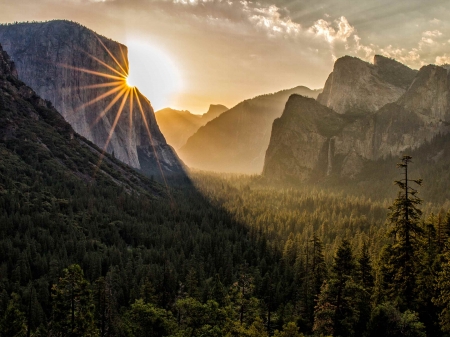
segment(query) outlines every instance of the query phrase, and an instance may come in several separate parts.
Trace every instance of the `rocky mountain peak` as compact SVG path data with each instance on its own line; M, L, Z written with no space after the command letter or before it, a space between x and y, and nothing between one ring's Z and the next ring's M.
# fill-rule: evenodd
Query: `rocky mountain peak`
M204 123L205 124L210 121L218 117L219 115L228 110L229 109L225 106L220 104L210 104L209 108L207 112L201 116L202 120Z
M406 90L412 82L417 74L417 70L414 70L399 62L393 59L383 56L379 55L375 55L373 63L377 70L379 76L385 81L397 87L402 88Z
M404 93L415 76L416 72L394 60L378 55L374 56L374 65L355 57L347 56L342 57L335 61L333 72L329 76L327 80L322 94L318 96L317 101L341 114L362 115L375 112L383 106L388 103L394 102Z
M115 98L121 89L107 94L113 87L109 82L117 81L117 74L126 72L128 68L127 49L124 45L97 34L91 30L77 23L61 20L39 23L24 23L0 26L0 42L14 61L19 78L33 89L41 97L51 102L75 131L116 157L123 162L150 175L160 175L160 165L165 173L179 173L183 171L182 164L173 150L167 143L158 127L150 101L137 91L136 94L142 103L142 112L136 103L133 110L123 109L117 121L115 120L121 105L122 97ZM115 76L116 80L111 80L111 76ZM129 126L132 115L132 127Z

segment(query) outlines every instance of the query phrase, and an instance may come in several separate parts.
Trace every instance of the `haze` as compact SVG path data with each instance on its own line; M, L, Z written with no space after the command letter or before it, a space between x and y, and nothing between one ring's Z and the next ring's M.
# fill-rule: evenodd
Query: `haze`
M205 113L210 103L219 103L231 107L243 99L300 85L316 88L322 87L336 58L348 54L370 61L376 53L394 58L414 68L430 63L450 63L450 26L447 19L450 14L450 3L446 1L357 1L263 1L259 2L228 0L185 0L163 1L137 0L64 0L15 0L0 0L0 22L64 19L76 21L103 35L130 46L131 69L137 69L136 84L157 109L167 106L189 110L194 113Z

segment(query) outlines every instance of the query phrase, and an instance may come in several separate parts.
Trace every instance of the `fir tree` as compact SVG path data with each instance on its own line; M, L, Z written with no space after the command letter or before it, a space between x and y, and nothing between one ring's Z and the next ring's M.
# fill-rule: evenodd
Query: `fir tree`
M403 156L402 162L398 164L399 168L403 169L403 179L394 182L400 190L393 204L389 209L390 212L388 220L390 227L389 234L394 241L390 250L389 262L392 274L392 280L389 282L387 291L389 299L398 305L401 310L413 309L415 296L417 268L417 258L416 253L418 249L419 241L422 234L422 230L419 225L419 221L422 213L418 207L422 202L418 195L418 191L411 186L411 182L421 186L422 179L412 180L408 178L408 166L412 158L409 156Z
M356 271L356 265L351 246L347 240L343 240L337 250L331 270L330 279L324 283L315 308L314 331L318 334L338 336L354 336L356 325L359 319L359 309L363 298L362 293L363 289L355 282L354 278Z
M94 306L88 281L84 279L83 273L79 265L72 265L63 271L64 275L52 289L52 295L53 307L52 316L51 335L65 337L86 336L84 337L98 336L98 332L95 326L94 319Z

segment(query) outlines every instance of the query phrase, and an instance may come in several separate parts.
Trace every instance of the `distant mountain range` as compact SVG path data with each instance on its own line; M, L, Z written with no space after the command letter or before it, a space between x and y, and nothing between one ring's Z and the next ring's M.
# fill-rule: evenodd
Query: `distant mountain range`
M192 136L187 140L186 144L178 152L183 161L190 167L221 172L236 172L258 174L262 172L265 152L269 143L272 124L276 117L280 117L287 100L291 94L299 94L315 98L322 90L312 90L304 86L300 86L295 88L261 96L246 100L225 112L202 127Z
M55 107L78 133L102 148L108 143L106 151L125 163L149 175L159 175L161 169L167 174L183 173L183 166L175 152L167 143L156 122L153 109L148 99L137 91L132 111L129 107L129 99L124 103L122 99L115 99L116 95L121 92L124 79L120 77L128 72L127 47L121 44L101 36L79 24L67 21L57 20L43 23L24 23L0 26L0 42L16 64L18 77L37 92L39 96L52 102ZM123 110L120 117L116 122L116 116L122 104ZM117 124L113 133L110 132L114 125ZM142 112L137 101L139 97ZM147 131L151 132L151 141Z
M315 100L297 95L291 96L281 117L274 121L269 147L266 154L263 175L272 180L279 180L303 182L310 181L319 181L332 176L343 178L360 179L362 174L374 163L415 151L421 153L421 147L428 147L428 153L434 153L429 163L438 166L440 160L448 155L440 140L440 150L435 153L429 146L436 137L448 134L450 130L450 76L447 68L434 65L423 66L419 71L412 70L398 62L381 56L375 56L374 63L370 64L359 59L347 56L337 60L321 95Z
M215 105L212 104L206 113L202 115L193 114L186 110L178 110L167 108L157 111L155 114L157 122L168 143L176 149L178 149L186 143L187 139L195 133L199 128L217 117L229 109L221 104Z

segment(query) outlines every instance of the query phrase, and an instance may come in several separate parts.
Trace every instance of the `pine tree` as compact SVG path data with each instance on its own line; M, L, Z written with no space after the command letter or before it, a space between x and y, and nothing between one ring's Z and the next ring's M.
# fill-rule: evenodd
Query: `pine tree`
M373 293L374 283L373 269L370 256L366 242L364 242L360 253L358 258L357 279L359 284L362 288L360 306L358 309L359 311L359 318L355 330L357 336L361 336L366 331L367 325L370 319L371 309L372 309L371 302L371 298Z
M363 300L362 291L362 287L355 282L356 265L351 246L347 240L343 240L336 252L331 270L331 274L329 280L323 284L317 303L315 310L314 327L314 332L318 334L338 336L354 336L357 323L359 319L359 309Z
M401 310L414 309L417 270L416 257L420 238L422 234L422 230L419 225L419 221L422 213L418 207L422 201L417 195L418 191L410 186L412 182L420 186L422 182L422 179L412 180L408 178L408 166L412 158L409 156L403 156L402 162L398 164L399 168L403 169L403 179L394 182L400 189L398 195L390 209L388 221L390 226L389 234L394 241L390 250L389 262L392 274L392 280L389 282L387 291L389 299L398 305Z
M18 294L12 292L12 295L5 312L3 313L3 317L0 317L0 336L3 337L15 336L20 337L25 337L27 332L27 328L25 314L21 311L20 306L20 298Z
M72 265L63 271L64 276L60 278L58 283L52 287L52 300L53 304L51 328L51 335L64 337L87 336L85 337L98 336L98 332L95 326L94 319L94 307L88 281L84 279L83 272L79 265Z
M436 279L436 285L437 295L433 299L433 303L437 305L440 309L439 320L442 331L449 333L450 331L450 251L449 246L443 256L442 271L440 271Z

